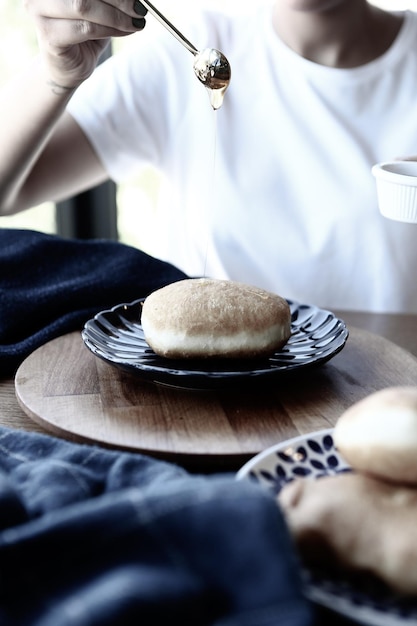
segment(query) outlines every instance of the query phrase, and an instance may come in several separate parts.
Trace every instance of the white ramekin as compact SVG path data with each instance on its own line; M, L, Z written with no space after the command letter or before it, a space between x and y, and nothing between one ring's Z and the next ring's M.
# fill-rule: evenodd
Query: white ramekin
M417 223L417 161L395 161L377 164L373 166L372 173L376 180L378 204L381 214L385 217L398 221L412 223Z

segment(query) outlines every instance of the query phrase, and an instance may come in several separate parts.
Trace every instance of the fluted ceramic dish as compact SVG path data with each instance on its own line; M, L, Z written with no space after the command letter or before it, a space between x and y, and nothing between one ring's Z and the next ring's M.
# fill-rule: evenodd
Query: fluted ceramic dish
M89 350L98 357L117 367L127 370L147 380L183 388L196 389L226 388L254 381L266 381L291 371L322 364L336 355L344 346L348 337L348 331L345 323L329 311L312 306L289 301L291 312L292 335L286 345L279 351L269 358L252 360L201 360L175 360L163 358L156 355L146 342L141 324L142 298L131 303L121 304L98 314L86 323L82 332L82 339Z

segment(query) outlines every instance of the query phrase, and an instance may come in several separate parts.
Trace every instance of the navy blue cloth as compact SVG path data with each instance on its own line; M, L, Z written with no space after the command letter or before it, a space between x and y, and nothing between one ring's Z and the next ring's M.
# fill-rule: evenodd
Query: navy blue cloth
M137 454L104 450L94 446L74 444L49 436L0 428L0 626L152 626L175 624L194 626L310 626L312 622L311 607L302 595L298 565L283 517L272 496L250 481L237 481L229 474L207 476L189 475L183 468Z
M25 357L41 345L58 336L78 329L92 316L104 309L148 295L153 290L186 277L182 271L135 248L116 242L100 240L71 240L34 231L14 229L0 229L0 376L10 376Z

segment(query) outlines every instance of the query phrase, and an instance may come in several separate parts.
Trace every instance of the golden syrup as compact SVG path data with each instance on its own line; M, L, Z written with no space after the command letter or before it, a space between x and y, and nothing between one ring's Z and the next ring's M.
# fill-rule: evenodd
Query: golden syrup
M217 50L208 48L199 53L196 57L194 65L194 71L196 75L205 87L209 96L210 103L213 110L213 160L211 178L211 188L214 192L216 188L216 163L217 141L217 110L220 109L223 103L225 94L229 86L231 77L231 69L228 61L224 55ZM210 234L211 231L208 220L206 224L206 241L203 274L203 277L207 277L207 270ZM214 210L215 194L210 194L211 207L207 207L207 221Z
M213 107L213 153L213 157L211 175L211 184L210 189L215 190L216 188L216 165L217 143L217 114L216 109L217 108ZM207 269L209 250L209 241L211 229L210 230L210 225L207 221L206 225L206 239L205 252L203 272L203 277L208 279L207 273ZM209 219L209 211L213 212L216 195L213 192L210 196L211 207L208 207L207 212L207 219Z
M225 87L215 89L207 88L209 95L211 105L214 110L218 109L222 106L224 99L224 95L227 89L228 85L223 86Z

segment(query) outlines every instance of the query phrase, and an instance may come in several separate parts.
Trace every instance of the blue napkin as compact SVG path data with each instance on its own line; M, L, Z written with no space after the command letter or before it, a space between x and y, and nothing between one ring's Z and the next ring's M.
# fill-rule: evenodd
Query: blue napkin
M49 436L0 428L0 625L5 626L149 626L176 624L188 626L309 626L313 623L311 607L302 595L298 565L284 520L273 498L258 486L248 481L236 481L232 475L193 476L175 465L136 454L104 450L94 446L74 444Z
M92 316L104 309L148 295L152 291L167 284L187 277L183 272L169 264L152 257L137 249L117 242L100 240L71 240L34 231L14 229L0 229L0 376L10 376L23 359L39 346L56 337L79 328Z

